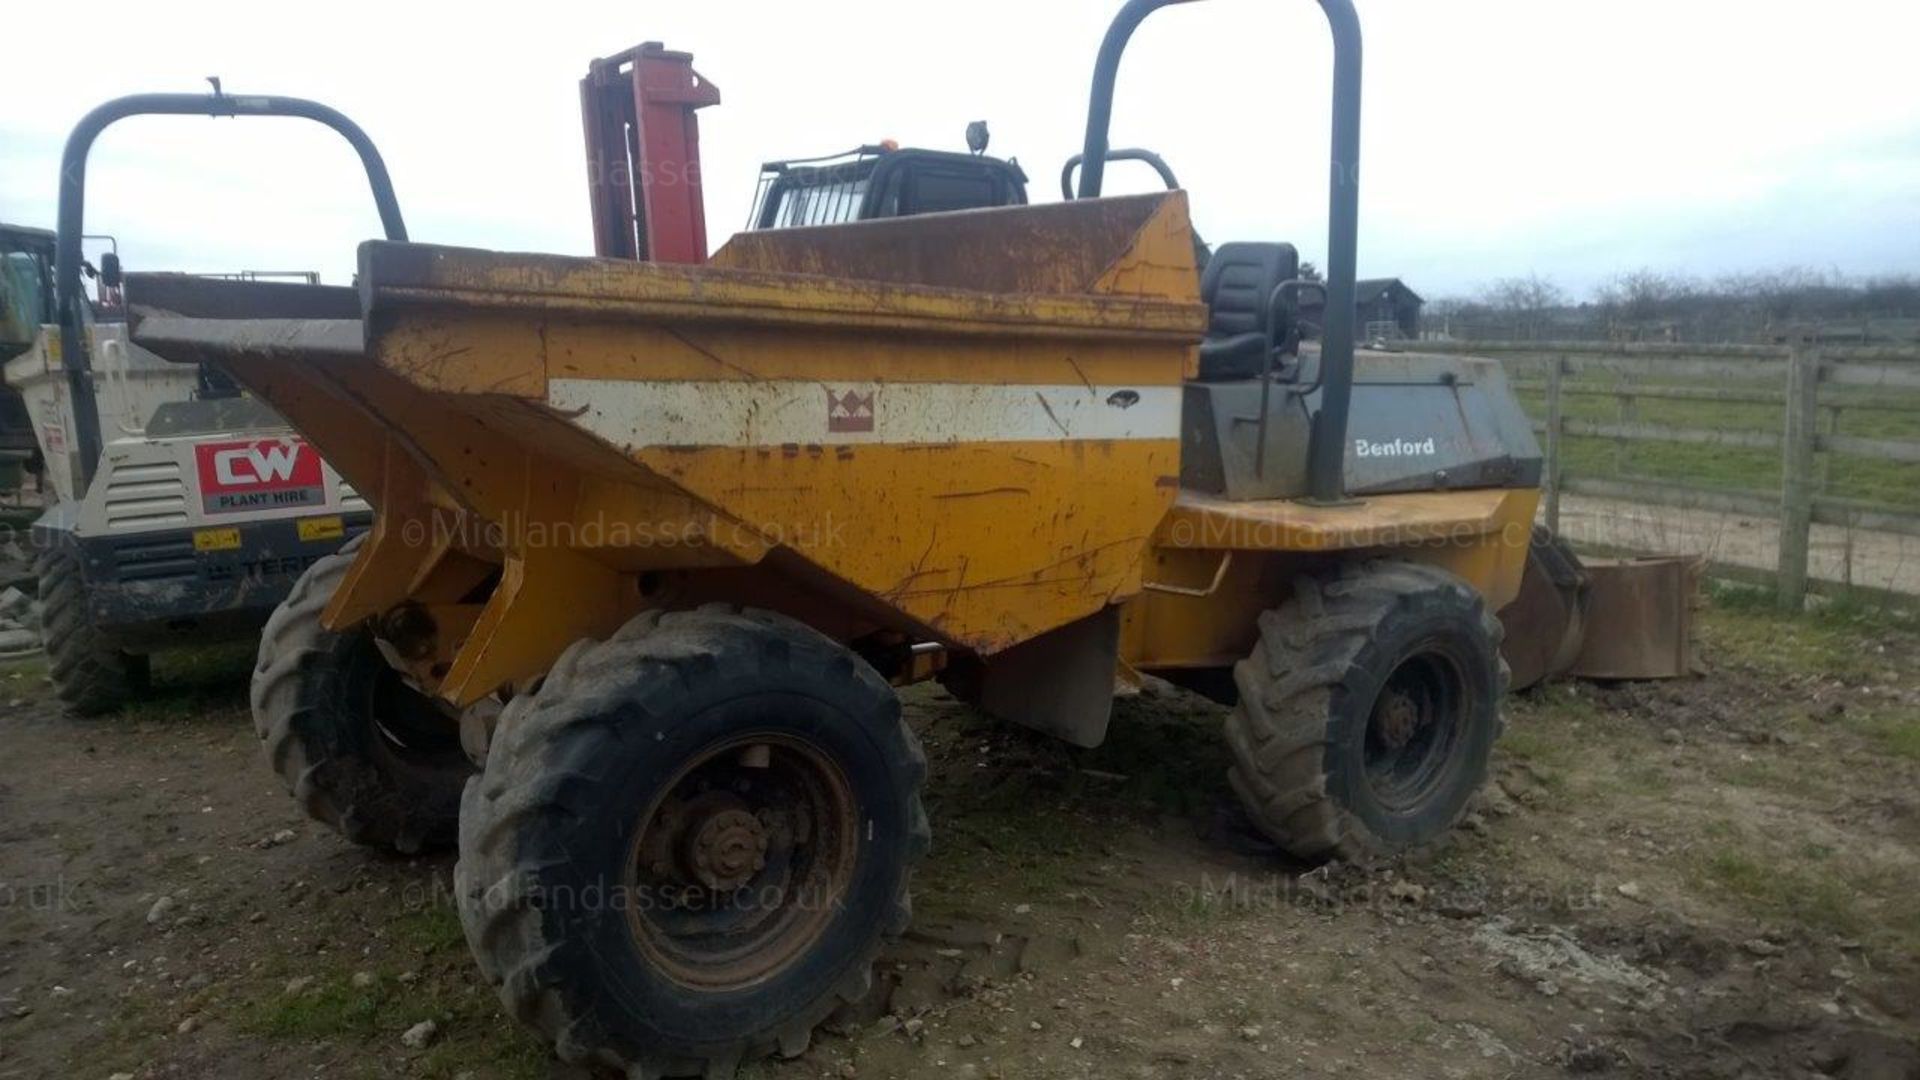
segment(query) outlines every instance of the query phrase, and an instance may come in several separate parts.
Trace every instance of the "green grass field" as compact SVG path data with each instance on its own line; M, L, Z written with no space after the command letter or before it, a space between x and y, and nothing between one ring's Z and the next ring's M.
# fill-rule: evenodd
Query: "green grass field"
M1648 479L1739 491L1777 494L1782 484L1781 454L1778 450L1716 445L1636 441L1570 436L1563 439L1566 477ZM1781 432L1784 427L1784 404L1635 398L1631 417L1623 416L1621 403L1611 390L1676 388L1741 394L1781 394L1783 389L1776 380L1739 381L1674 379L1619 381L1608 375L1568 376L1562 412L1567 419L1603 423L1627 420L1648 424L1724 431ZM1920 464L1821 452L1815 466L1822 494L1888 504L1892 508L1920 511ZM1840 407L1839 433L1852 436L1920 441L1920 394L1890 393L1856 388L1822 387L1820 431L1831 432L1834 415L1829 406ZM1523 363L1514 369L1523 405L1537 421L1546 418L1546 396L1535 366Z

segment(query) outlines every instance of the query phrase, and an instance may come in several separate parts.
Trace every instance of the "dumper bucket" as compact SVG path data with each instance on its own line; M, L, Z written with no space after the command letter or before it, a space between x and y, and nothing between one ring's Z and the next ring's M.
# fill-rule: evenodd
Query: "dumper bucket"
M352 308L339 290L240 294L227 282L130 282L139 340L169 359L217 362L289 418L380 511L380 525L328 616L338 625L385 613L406 602L453 607L494 572L500 580L447 671L443 694L464 701L540 671L571 640L608 633L649 604L698 602L704 590L757 598L853 636L882 630L989 655L1138 594L1143 557L1178 488L1180 389L1205 324L1183 192L808 229L740 238L701 267L498 253L392 243L365 244ZM579 602L520 603L543 591Z
M1694 611L1699 601L1703 561L1690 555L1589 560L1584 564L1591 583L1584 644L1568 673L1581 678L1616 680L1666 679L1698 675L1701 671L1696 648Z
M1698 602L1702 563L1691 557L1645 557L1618 559L1581 559L1569 545L1541 526L1534 527L1527 567L1516 599L1499 612L1505 632L1502 650L1511 670L1512 689L1520 690L1559 676L1614 680L1668 679L1693 675L1699 672L1693 612Z

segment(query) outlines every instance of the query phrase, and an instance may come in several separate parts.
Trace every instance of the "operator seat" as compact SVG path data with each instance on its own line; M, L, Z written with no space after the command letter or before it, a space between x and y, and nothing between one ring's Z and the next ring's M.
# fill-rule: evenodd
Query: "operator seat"
M1267 369L1266 345L1269 339L1270 303L1276 287L1298 277L1299 257L1294 245L1284 243L1239 242L1222 244L1206 263L1201 282L1201 297L1209 310L1209 325L1199 351L1199 380L1222 381L1255 378Z

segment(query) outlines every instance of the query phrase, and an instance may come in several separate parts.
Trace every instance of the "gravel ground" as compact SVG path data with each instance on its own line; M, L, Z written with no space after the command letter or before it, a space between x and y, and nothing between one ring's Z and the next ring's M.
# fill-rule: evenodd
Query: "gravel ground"
M1162 686L1122 703L1108 746L1082 753L991 723L931 687L910 691L907 709L931 749L935 850L917 880L915 930L883 959L875 997L838 1017L804 1057L748 1069L769 1077L1490 1077L1559 1075L1920 1077L1920 636L1896 620L1831 616L1787 621L1734 609L1706 615L1707 677L1652 686L1559 685L1515 700L1493 787L1453 843L1419 860L1373 870L1289 867L1232 854L1214 842L1222 782L1218 707ZM504 1017L472 967L449 903L450 856L407 861L362 852L303 820L262 763L245 716L245 654L208 654L161 666L155 698L116 717L80 722L59 715L34 661L0 669L0 1078L544 1077L557 1074L542 1048Z

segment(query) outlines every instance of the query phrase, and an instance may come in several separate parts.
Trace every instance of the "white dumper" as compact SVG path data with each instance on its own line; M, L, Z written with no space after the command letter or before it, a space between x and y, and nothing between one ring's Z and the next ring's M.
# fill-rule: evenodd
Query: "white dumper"
M369 506L276 413L237 390L216 370L169 363L130 343L116 295L117 265L103 267L101 297L86 304L83 345L102 446L88 469L51 289L53 234L0 226L0 307L7 312L0 333L5 380L21 396L41 461L37 469L49 505L30 530L37 554L42 637L56 691L70 709L83 713L106 711L143 689L152 652L255 634L307 568L367 527Z

